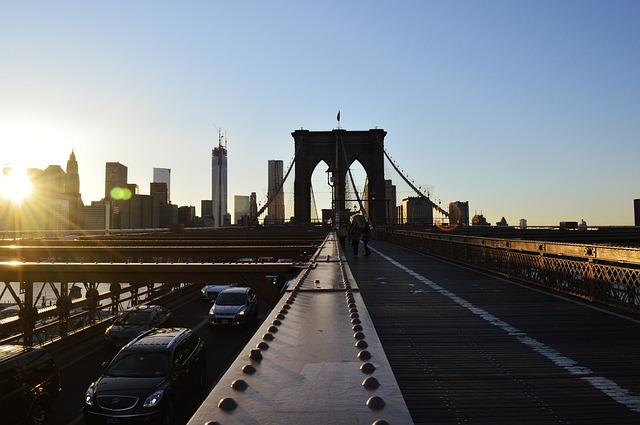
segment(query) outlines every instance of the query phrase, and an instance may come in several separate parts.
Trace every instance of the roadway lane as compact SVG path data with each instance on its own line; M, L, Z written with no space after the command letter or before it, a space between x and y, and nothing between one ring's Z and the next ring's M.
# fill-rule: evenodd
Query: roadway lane
M221 329L212 329L208 326L207 317L210 304L199 299L200 285L194 285L193 296L177 306L164 305L170 308L174 315L173 321L175 326L191 328L205 341L207 352L207 390L185 399L178 409L175 425L185 424L201 404L212 387L256 331L260 323L268 312L265 303L260 303L258 321L245 328ZM91 382L99 377L102 370L101 363L111 360L117 351L105 347L101 339L86 342L86 351L71 363L60 365L62 392L54 404L48 425L60 425L83 424L82 407L84 392Z

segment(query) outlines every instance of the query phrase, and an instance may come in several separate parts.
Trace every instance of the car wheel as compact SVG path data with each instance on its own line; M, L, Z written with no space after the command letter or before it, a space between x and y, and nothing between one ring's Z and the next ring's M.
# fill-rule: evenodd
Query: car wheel
M174 419L175 415L175 409L174 404L170 399L166 404L163 413L163 424L165 425L169 425L173 424Z
M29 424L36 425L41 425L45 424L47 418L48 412L48 405L45 400L41 399L37 399L34 403L31 408L29 416Z

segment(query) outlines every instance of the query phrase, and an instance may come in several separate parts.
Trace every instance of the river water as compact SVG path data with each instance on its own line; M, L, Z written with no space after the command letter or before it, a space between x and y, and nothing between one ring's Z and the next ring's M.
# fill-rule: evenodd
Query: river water
M54 287L60 294L60 283L50 283L34 282L34 292L33 297L37 300L36 307L44 307L54 305L57 298L53 289ZM6 308L17 305L13 296L4 283L0 288L0 313ZM79 298L86 296L86 291L82 284L73 285L69 283L69 289L72 298ZM24 294L20 294L20 284L16 282L11 282L11 287L18 296L21 302L24 301ZM108 291L110 283L98 283L98 292Z

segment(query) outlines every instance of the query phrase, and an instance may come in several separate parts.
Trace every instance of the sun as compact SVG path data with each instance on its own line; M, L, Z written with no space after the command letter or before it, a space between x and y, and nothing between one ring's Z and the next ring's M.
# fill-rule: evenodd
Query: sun
M19 203L30 196L33 189L32 184L25 171L21 170L14 170L7 168L5 168L0 179L0 197L3 199L7 199L17 203Z

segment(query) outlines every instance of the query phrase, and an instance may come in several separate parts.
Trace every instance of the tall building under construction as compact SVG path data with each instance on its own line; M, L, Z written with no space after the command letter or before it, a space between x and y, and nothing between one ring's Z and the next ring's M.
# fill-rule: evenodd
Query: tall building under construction
M227 196L228 191L227 187L228 183L227 178L227 149L223 142L221 135L218 146L212 150L212 207L215 227L222 227L228 224L227 221L230 221L228 217Z

